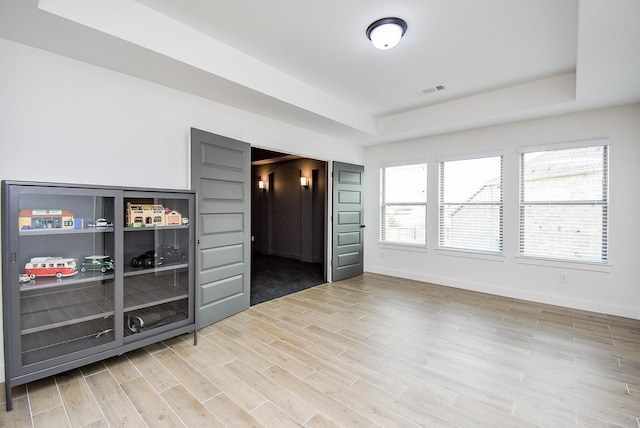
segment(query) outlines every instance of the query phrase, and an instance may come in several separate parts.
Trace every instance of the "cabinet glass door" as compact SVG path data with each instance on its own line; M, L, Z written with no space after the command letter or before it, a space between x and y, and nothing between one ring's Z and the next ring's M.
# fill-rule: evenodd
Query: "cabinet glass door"
M81 189L55 189L24 186L16 188L12 195L13 205L18 207L18 212L11 216L17 242L11 242L12 273L16 280L6 286L18 288L19 312L19 334L21 345L16 347L21 355L15 355L23 367L58 358L69 359L93 352L99 347L106 348L114 345L116 338L114 321L116 280L115 270L118 263L116 251L117 246L114 226L119 200L113 192L105 191L98 194Z
M192 244L194 236L189 220L194 213L194 199L189 194L182 198L171 195L156 195L144 193L125 193L124 206L125 227L124 240L124 272L123 291L124 313L123 326L125 342L135 340L149 332L173 328L177 325L193 323L194 315L192 289L189 269L192 263Z

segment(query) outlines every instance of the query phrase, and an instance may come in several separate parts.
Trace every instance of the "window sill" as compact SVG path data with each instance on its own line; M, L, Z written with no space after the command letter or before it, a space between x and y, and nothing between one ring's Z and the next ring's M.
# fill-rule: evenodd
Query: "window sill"
M429 251L426 245L415 244L401 243L378 242L378 248L383 249L402 251L417 252L425 253Z
M516 256L515 259L517 263L531 265L562 268L565 269L570 269L588 271L603 272L608 273L611 271L612 265L608 264L592 263L587 262L567 261L522 256Z
M505 258L504 254L490 253L486 252L458 250L440 248L436 249L436 254L446 256L468 258L484 260L500 262L504 262Z

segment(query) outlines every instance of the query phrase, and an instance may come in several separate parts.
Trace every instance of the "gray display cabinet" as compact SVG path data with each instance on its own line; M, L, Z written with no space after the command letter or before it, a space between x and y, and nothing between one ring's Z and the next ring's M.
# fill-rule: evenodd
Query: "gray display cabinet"
M13 407L10 388L104 359L181 334L195 331L195 240L196 192L6 181L2 181L2 275L6 402L8 411Z

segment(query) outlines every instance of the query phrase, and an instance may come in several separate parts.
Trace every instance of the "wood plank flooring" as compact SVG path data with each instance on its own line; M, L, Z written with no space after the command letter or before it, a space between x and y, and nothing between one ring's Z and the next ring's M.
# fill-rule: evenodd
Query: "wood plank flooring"
M15 388L13 412L0 411L0 426L5 427L289 427L530 427L640 427L640 321L545 305L367 273L357 278L319 286L262 304L199 331L199 345L194 348L190 334L82 368Z

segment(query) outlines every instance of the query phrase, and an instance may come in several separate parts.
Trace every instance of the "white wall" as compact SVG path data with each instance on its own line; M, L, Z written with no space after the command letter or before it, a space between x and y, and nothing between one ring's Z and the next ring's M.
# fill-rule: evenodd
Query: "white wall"
M0 40L0 179L26 180L185 189L189 187L189 134L192 127L244 141L260 147L316 158L363 164L362 148L282 123L248 113L168 88L2 39Z
M0 174L2 179L18 179L175 188L188 188L188 137L191 126L247 142L256 146L303 155L318 159L362 163L363 149L325 136L222 105L188 94L53 54L0 39L0 101Z
M365 246L365 271L373 272L426 281L444 285L640 319L640 261L637 247L640 242L639 212L640 204L640 104L613 108L494 127L368 148L365 155L366 187L366 225ZM524 264L516 260L518 245L518 147L595 139L610 138L610 223L609 250L610 266L597 268L565 263ZM504 257L461 257L461 253L437 251L438 158L444 156L500 150L504 153ZM379 244L379 168L383 163L409 161L413 159L428 161L428 249L411 251L398 247ZM560 272L568 274L568 283L560 284Z

